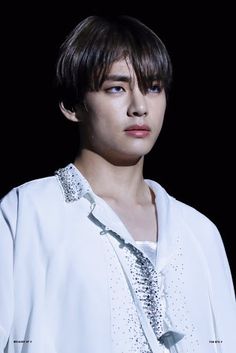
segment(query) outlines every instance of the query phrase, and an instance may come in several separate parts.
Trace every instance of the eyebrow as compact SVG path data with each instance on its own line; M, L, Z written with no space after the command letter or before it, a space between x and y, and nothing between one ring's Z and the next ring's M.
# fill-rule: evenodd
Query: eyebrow
M131 83L132 79L132 77L125 75L107 75L105 78L104 82L107 81L118 81ZM153 77L150 77L150 80L155 81L160 81L162 80L158 79L158 75L153 75Z
M131 78L130 76L122 75L109 75L105 77L105 81L118 81L127 82L131 82Z

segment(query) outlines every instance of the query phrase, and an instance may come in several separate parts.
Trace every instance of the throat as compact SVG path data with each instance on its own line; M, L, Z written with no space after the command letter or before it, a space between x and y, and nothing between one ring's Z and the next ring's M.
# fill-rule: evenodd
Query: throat
M156 243L158 238L158 226L157 213L155 203L151 202L147 203L143 205L137 205L133 206L115 202L110 199L104 199L106 202L112 209L121 221L134 240L135 241L150 241Z

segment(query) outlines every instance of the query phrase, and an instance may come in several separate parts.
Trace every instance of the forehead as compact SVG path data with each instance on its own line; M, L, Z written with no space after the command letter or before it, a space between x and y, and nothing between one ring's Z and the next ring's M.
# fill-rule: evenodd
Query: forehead
M120 59L122 60L115 61L111 66L109 71L108 71L106 76L113 76L120 75L134 78L135 74L134 69L132 65L129 60L130 59Z

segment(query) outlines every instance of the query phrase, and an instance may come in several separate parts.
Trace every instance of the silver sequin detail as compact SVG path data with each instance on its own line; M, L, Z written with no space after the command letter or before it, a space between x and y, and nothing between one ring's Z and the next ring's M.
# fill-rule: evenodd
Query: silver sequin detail
M91 192L92 191L90 186L88 182L87 181L73 164L70 164L64 168L58 169L55 173L57 176L62 187L64 193L65 199L66 202L70 202L78 200L86 194Z
M121 267L118 259L114 255L114 251L108 238L103 236L104 246L106 250L108 271L108 277L110 293L111 313L111 318L112 350L113 353L152 353L150 347L144 334L136 308Z
M149 259L138 249L130 243L125 243L123 239L116 233L112 231L109 232L120 242L120 247L124 252L124 256L130 270L132 285L139 301L140 301L143 309L148 318L151 325L158 340L164 332L163 321L165 308L161 299L162 293L161 289L162 287L160 283L159 284L160 279L153 265Z
M199 341L197 337L196 329L190 319L190 313L186 296L183 291L185 268L182 260L183 254L183 248L184 246L180 237L177 237L176 246L176 255L173 257L168 266L165 270L164 277L165 294L166 302L167 312L171 313L172 320L171 321L175 323L176 327L178 325L179 330L185 333L182 342L184 345L186 353L196 353L200 352L199 347ZM166 314L166 319L170 319Z

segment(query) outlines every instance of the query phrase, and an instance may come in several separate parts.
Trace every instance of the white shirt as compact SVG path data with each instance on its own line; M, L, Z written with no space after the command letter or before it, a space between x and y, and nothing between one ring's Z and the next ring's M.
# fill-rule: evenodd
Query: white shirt
M129 232L116 214L107 203L93 192L91 187L74 165L70 164L53 176L32 181L11 190L1 201L0 230L0 352L9 353L147 353L163 353L169 349L169 353L233 353L235 349L236 308L234 290L228 262L220 235L216 227L209 219L193 208L173 198L157 183L150 180L145 181L155 193L158 218L158 240L155 267L145 250L141 251Z
M136 241L136 246L147 256L154 266L156 265L157 247L157 242L151 241Z

